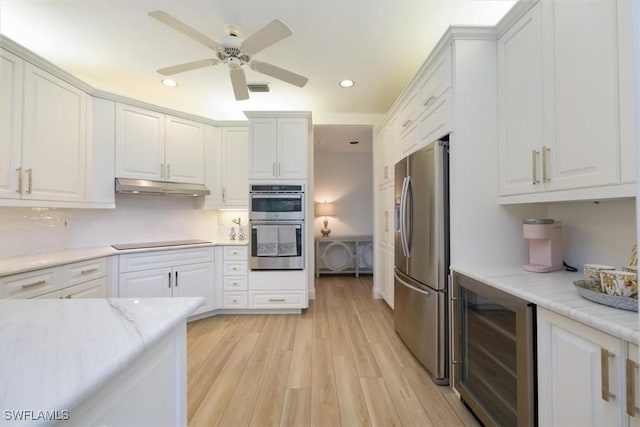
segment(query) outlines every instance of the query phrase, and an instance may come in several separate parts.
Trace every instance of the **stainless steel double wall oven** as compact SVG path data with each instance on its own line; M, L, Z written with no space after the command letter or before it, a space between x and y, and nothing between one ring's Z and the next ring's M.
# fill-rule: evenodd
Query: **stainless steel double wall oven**
M250 255L249 266L251 270L304 270L304 239L305 229L304 225L305 211L304 184L250 184L250 204L249 219L250 225Z

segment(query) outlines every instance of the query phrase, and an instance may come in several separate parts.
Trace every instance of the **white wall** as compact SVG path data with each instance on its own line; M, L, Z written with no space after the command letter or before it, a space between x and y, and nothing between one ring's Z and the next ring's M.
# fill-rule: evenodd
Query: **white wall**
M34 254L73 248L104 246L120 243L191 239L218 240L227 238L232 218L241 217L242 223L246 224L247 212L221 212L199 209L200 198L128 195L116 195L116 209L102 210L22 208L0 208L0 258Z
M316 150L314 163L315 175L315 191L314 198L316 202L333 202L336 206L336 217L328 217L331 232L331 237L342 235L373 235L373 202L372 153L324 152ZM315 236L321 236L320 230L323 226L324 217L315 218L314 227Z
M631 252L632 245L636 242L636 217L635 200L622 200L602 201L598 203L589 202L556 203L547 205L547 217L563 221L565 242L565 262L581 270L584 263L597 263L611 265L619 267L627 265Z

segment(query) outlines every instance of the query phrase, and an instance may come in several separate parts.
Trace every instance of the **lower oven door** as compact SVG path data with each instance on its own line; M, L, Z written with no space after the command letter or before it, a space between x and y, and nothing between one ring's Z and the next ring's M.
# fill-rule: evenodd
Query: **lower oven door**
M260 223L252 223L250 232L249 243L251 252L249 262L249 266L251 270L300 270L304 269L304 222L262 222Z

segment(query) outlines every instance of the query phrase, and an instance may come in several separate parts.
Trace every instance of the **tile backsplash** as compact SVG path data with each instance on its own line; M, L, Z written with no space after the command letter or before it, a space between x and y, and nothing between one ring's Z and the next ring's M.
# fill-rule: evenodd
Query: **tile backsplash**
M221 213L221 220L217 211L198 209L197 199L174 197L131 195L117 195L116 200L117 209L67 209L45 208L0 208L0 257L9 257L41 253L72 248L106 246L116 243L123 243L188 239L218 240L218 234L226 225L225 219L228 213ZM221 238L227 237L222 233Z

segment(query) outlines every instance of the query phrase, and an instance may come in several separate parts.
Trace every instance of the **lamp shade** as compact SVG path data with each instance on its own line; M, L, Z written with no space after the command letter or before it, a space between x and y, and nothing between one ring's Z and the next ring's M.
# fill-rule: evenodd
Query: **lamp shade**
M335 204L333 203L328 203L324 202L326 203L316 203L315 206L315 215L318 216L334 216L335 214Z

